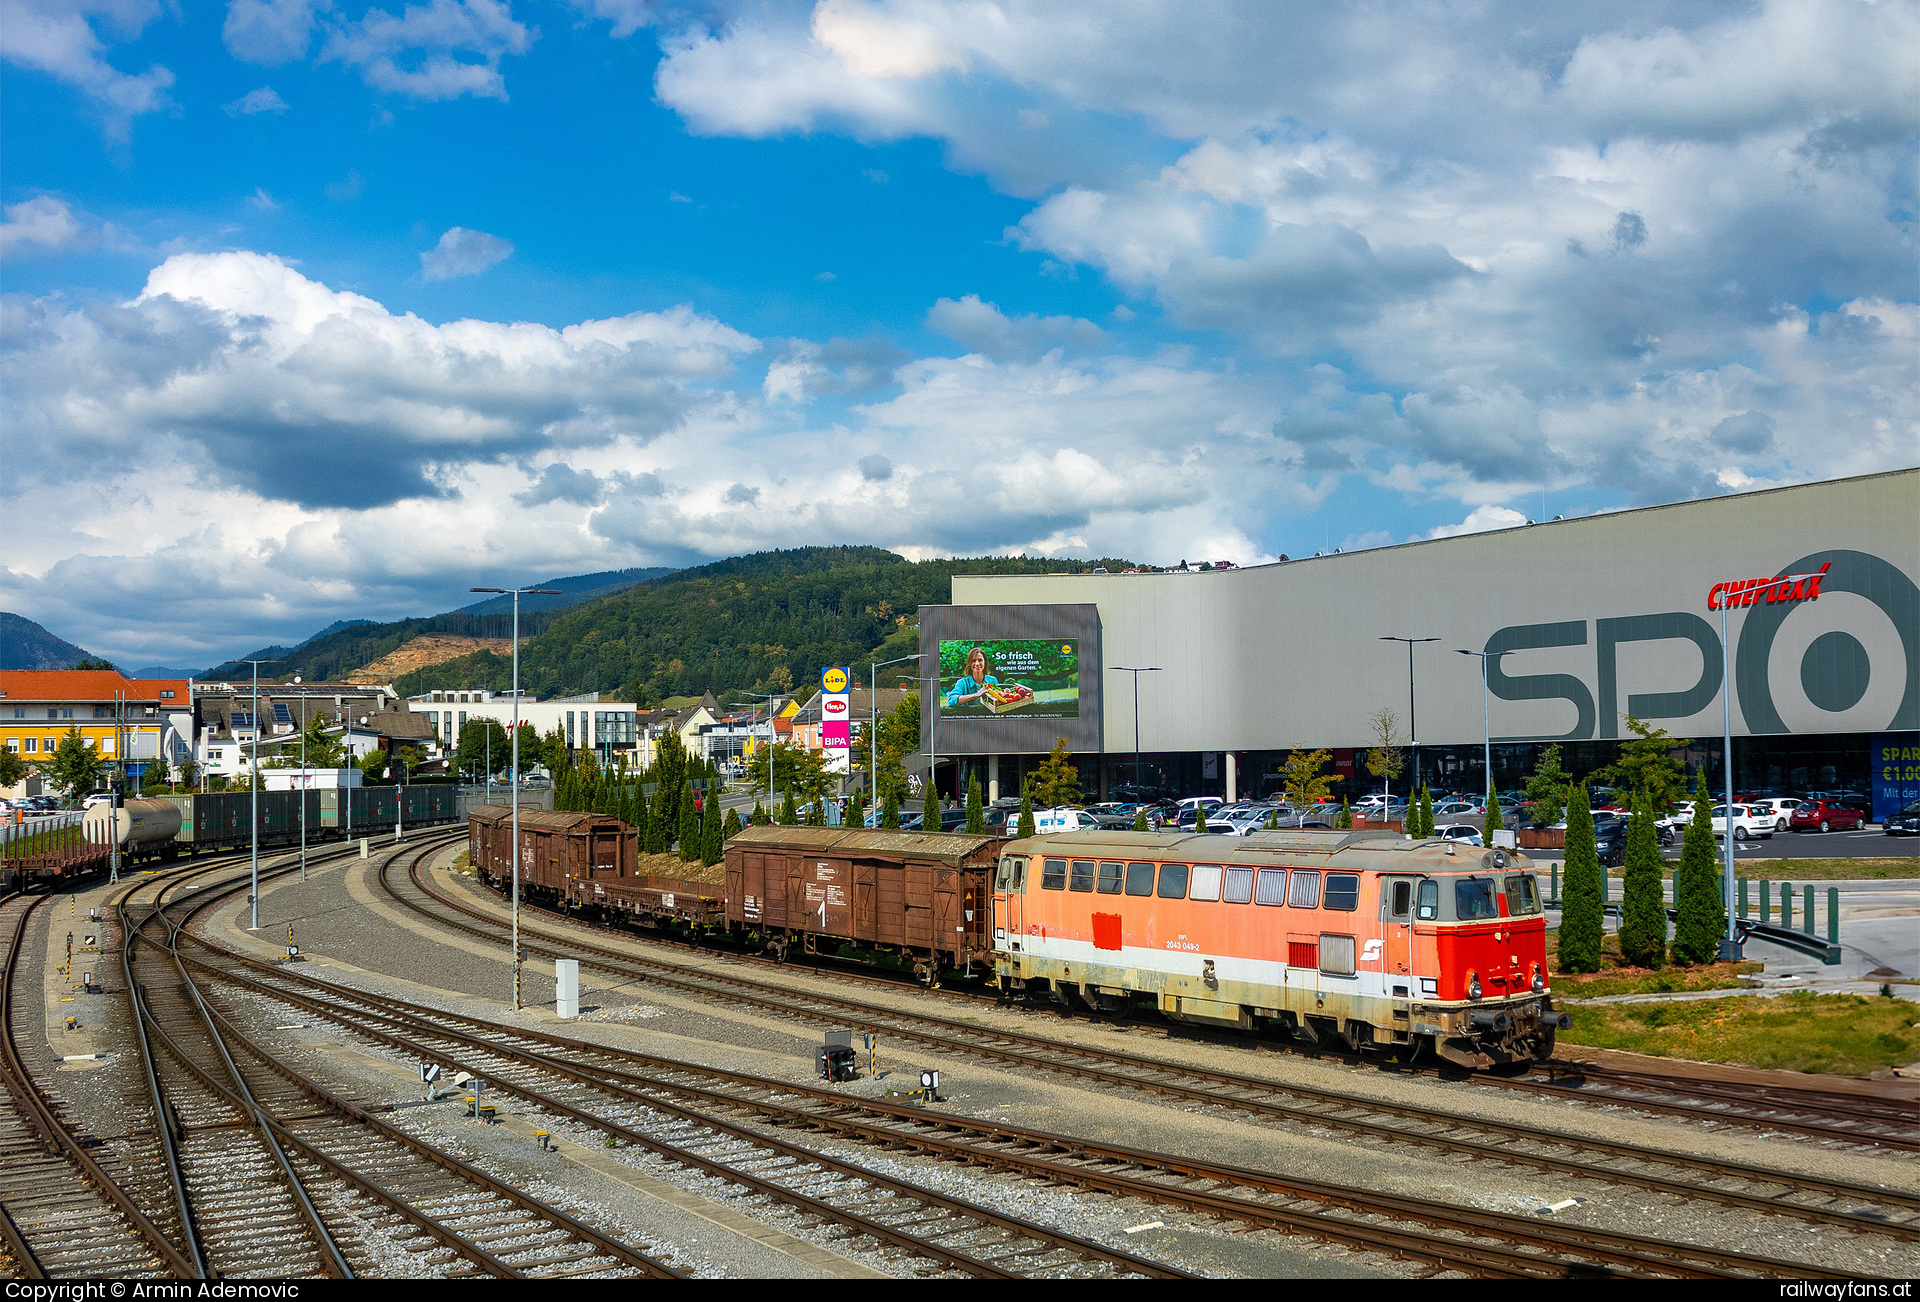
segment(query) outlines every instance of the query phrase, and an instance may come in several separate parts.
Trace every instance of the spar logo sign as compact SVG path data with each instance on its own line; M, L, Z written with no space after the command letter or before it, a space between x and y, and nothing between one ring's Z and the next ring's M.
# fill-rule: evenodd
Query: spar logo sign
M1847 729L1866 732L1920 730L1920 588L1904 570L1871 553L1834 548L1798 558L1769 576L1714 583L1706 595L1714 621L1688 610L1507 626L1486 641L1488 688L1505 701L1565 702L1574 706L1574 726L1565 732L1495 736L1493 742L1564 741L1619 738L1624 713L1647 719L1691 719L1716 702L1724 680L1720 621L1727 620L1738 718L1750 735L1794 732L1781 713L1783 703L1805 731L1825 730L1819 720L1864 706L1874 717L1850 719ZM1636 691L1621 673L1622 646L1665 641L1692 642L1698 651L1699 674L1691 685L1665 683L1662 691ZM1590 669L1577 673L1519 673L1527 657L1500 653L1592 646ZM1807 624L1781 637L1786 621L1814 608L1819 597L1845 593L1856 600L1823 606L1813 628L1832 625L1809 638Z

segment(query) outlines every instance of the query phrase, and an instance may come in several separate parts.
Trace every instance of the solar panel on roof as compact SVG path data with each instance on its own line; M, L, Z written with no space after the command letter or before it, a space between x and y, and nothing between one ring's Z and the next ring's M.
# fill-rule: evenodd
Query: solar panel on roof
M252 730L255 726L255 716L250 713L232 713L230 717L230 728L236 730Z
M292 717L288 706L282 703L274 703L272 707L275 723L292 724Z

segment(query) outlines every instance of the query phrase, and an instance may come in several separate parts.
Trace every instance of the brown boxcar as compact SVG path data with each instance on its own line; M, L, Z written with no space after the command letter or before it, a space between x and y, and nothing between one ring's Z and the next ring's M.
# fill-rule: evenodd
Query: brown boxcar
M735 930L758 932L769 950L781 958L796 941L807 952L828 952L844 940L908 958L923 981L933 981L942 965L960 967L972 961L991 963L990 888L1000 838L967 834L809 827L754 826L744 830L726 845L726 908Z
M569 897L575 883L633 877L635 850L632 828L617 818L592 813L552 811L522 808L519 815L520 847L520 883L522 892L557 900ZM509 849L512 837L511 807L495 804L474 809L469 816L469 857L479 875L494 883L506 882L512 874L513 858Z

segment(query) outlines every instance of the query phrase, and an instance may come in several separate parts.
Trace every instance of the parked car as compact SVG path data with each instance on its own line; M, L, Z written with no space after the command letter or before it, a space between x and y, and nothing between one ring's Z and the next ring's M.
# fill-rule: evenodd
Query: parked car
M1073 831L1101 830L1093 815L1084 810L1067 807L1034 810L1035 831L1039 835Z
M1736 841L1757 837L1769 839L1775 834L1772 809L1760 806L1733 805L1732 834ZM1723 838L1727 835L1728 821L1728 806L1714 806L1711 812L1711 823L1716 838Z
M1837 828L1858 829L1867 822L1867 816L1857 809L1834 801L1818 800L1800 804L1789 817L1790 829L1796 832L1814 831L1827 832Z
M113 800L112 794L107 792L96 792L87 795L83 800L82 809L88 809L98 804L109 803Z
M1465 800L1444 802L1434 808L1435 819L1448 818L1463 818L1483 816L1483 805Z
M1908 835L1920 835L1920 801L1916 801L1887 817L1883 824L1883 831L1887 836Z
M1774 813L1776 833L1788 831L1791 812L1802 803L1798 799L1769 797L1751 800L1746 802L1750 808L1766 808Z
M1481 828L1468 824L1450 824L1436 827L1434 833L1435 837L1475 847L1482 847L1484 843Z
M1627 829L1627 819L1602 814L1593 818L1597 859L1603 867L1615 867L1623 864Z

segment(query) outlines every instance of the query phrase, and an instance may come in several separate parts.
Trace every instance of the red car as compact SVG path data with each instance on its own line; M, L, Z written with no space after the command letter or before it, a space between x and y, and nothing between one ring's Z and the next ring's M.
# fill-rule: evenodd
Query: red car
M1817 830L1825 832L1840 828L1856 829L1864 825L1867 817L1860 811L1834 802L1816 800L1802 803L1792 811L1789 820L1789 827L1796 832Z

